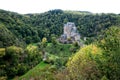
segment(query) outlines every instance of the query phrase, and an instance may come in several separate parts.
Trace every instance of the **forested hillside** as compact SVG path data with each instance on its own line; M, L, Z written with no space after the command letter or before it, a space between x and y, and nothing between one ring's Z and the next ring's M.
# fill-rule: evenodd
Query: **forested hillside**
M65 11L57 9L56 10L52 10L47 12L42 13L30 14L21 14L13 12L2 10L0 10L0 79L3 80L15 79L16 80L71 80L119 80L120 78L120 63L119 65L120 59L120 24L120 14L115 14L111 13L107 14L101 13L97 14L85 11ZM66 22L74 22L80 34L81 38L81 42L83 42L84 46L81 46L77 43L67 44L63 44L58 42L58 39L63 32L63 27ZM84 37L86 37L86 40L84 40Z
M119 15L115 14L103 14L105 13L97 14L93 14L89 12L70 11L54 10L39 14L26 14L22 15L17 13L1 10L0 11L0 24L4 25L9 31L21 41L22 41L28 44L31 43L35 43L41 41L42 38L45 37L47 38L50 43L51 39L53 36L58 37L63 33L63 25L67 22L74 22L76 25L78 29L78 30L82 37L87 37L88 41L86 42L88 43L92 42L97 35L99 35L102 30L104 30L109 27L113 25L119 25L120 17ZM4 45L1 46L0 44L0 47L4 47L6 43L2 40L1 39L0 43Z

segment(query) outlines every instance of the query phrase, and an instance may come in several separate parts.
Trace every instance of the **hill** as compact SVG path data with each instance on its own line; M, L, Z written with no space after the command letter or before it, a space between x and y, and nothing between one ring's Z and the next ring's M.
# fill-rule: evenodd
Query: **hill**
M32 72L35 73L39 68L41 72L41 66L44 65L50 65L50 71L46 69L42 71L46 73L41 75L45 78L43 80L48 78L48 80L53 79L54 75L56 78L55 79L67 78L67 80L72 77L64 76L69 74L67 70L65 69L67 68L66 64L67 62L72 60L73 59L69 56L74 56L76 51L80 48L81 48L77 43L71 44L62 44L58 42L57 41L57 40L63 32L63 25L68 22L74 22L81 36L81 41L89 45L87 46L85 50L83 47L83 51L80 51L80 53L88 53L93 49L92 53L96 52L97 46L92 48L92 46L89 46L92 43L101 47L104 52L102 53L104 58L109 62L105 62L110 64L111 65L116 64L116 61L120 60L115 59L112 64L109 59L114 59L118 54L120 49L119 48L119 35L120 19L120 15L118 14L111 14L113 13L105 14L104 13L98 14L94 14L90 12L84 11L66 11L60 10L56 9L58 10L52 10L44 13L36 14L21 14L13 12L2 10L0 10L0 79L11 79L15 77L15 76L19 76L23 75L26 78L32 76L30 75L34 76L34 74L29 74ZM99 67L97 66L100 70L103 70L103 75L99 75L100 79L103 77L113 80L114 78L110 78L107 71L108 69L106 68L110 65L105 66L103 60L103 65L99 64L99 61L97 61L98 57L101 59L99 56L94 59L94 55L93 58L89 54L88 58L86 57L88 56L81 56L79 57L84 59L89 59L89 56L93 62L94 63L95 59L97 64L98 62ZM116 68L110 67L108 67L112 70L109 72L110 76L113 69L114 72L114 68L118 74L120 71L114 66ZM84 70L86 76L86 70L89 71L83 67L84 68L79 70ZM87 62L85 65L80 63L82 65L86 67L87 69ZM94 79L92 75L91 78L89 76L88 79ZM84 37L86 37L86 41L83 41ZM91 69L95 70L94 65ZM31 71L30 72L26 73L29 69ZM117 78L118 80L119 78L115 73L114 75L118 77ZM37 70L36 67L35 67L38 63ZM81 62L78 60L74 60L79 62ZM106 70L104 74L104 69L106 69ZM43 75L47 74L47 76L43 76ZM105 57L106 55L108 58L108 59ZM58 75L56 77L55 74L56 74ZM115 52L115 56L114 58L114 54ZM105 53L108 55L103 54ZM108 54L110 53L111 55ZM70 67L69 65L68 68ZM82 77L85 78L87 77Z
M14 45L18 46L23 45L22 42L20 42L14 34L10 31L2 24L0 24L0 47L4 47L12 45Z
M44 13L38 14L24 14L24 15L16 13L3 10L0 10L0 23L2 23L5 27L6 28L15 36L21 41L23 41L28 44L31 43L35 43L41 41L42 38L45 37L47 38L50 43L53 35L57 37L59 37L63 32L63 24L65 24L67 22L74 22L76 25L82 37L87 37L87 43L89 43L93 41L95 37L101 33L101 31L106 29L112 26L113 25L120 25L120 15L114 14L103 14L105 13L99 14L93 14L89 12L85 11L71 11L53 10ZM2 47L1 44L0 47Z
M75 53L72 49L76 49L75 48L73 45L69 44L61 44L59 43L54 45L53 43L48 43L45 49L46 52L47 50L47 59L46 61L42 61L37 65L31 69L26 73L23 75L19 77L14 78L14 80L21 80L26 79L24 80L28 79L27 80L31 79L35 79L40 80L38 79L44 80L46 79L51 80L49 79L54 80L54 79L56 80L54 76L56 74L54 73L65 68L65 65L69 58L69 56L70 56ZM38 45L40 44L36 44L36 46ZM34 43L33 45L35 45Z

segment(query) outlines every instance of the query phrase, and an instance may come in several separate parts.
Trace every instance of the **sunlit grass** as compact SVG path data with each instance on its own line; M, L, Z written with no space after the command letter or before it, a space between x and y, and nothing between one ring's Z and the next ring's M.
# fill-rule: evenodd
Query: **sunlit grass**
M13 80L28 80L32 78L36 77L42 73L42 69L43 70L50 66L49 64L42 62L40 62L37 66L30 70L25 74L19 78Z

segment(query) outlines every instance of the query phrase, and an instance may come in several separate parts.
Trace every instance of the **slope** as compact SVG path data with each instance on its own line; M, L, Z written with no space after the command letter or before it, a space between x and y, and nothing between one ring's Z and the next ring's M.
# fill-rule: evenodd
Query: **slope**
M27 43L27 44L31 43L35 43L41 41L42 38L45 37L47 38L50 43L51 41L51 39L54 34L57 38L58 37L63 33L63 25L67 22L74 22L76 25L78 30L81 35L82 39L83 37L87 37L87 43L89 43L93 41L96 37L97 36L101 34L101 30L102 31L114 25L118 26L119 24L120 26L120 15L116 14L103 14L105 13L97 14L93 14L89 12L85 11L64 11L57 9L56 10L52 10L44 13L36 14L24 14L24 15L16 13L3 10L0 10L0 23L3 23L7 29L11 31L18 39L23 41Z
M42 62L40 63L35 67L27 72L27 73L19 78L15 78L14 80L24 80L22 79L28 80L36 78L40 76L41 73L42 75L43 70L46 70L50 65L46 63Z
M21 43L14 34L10 31L2 24L0 24L0 47L2 48L3 47L15 45L18 46L22 45L22 41Z

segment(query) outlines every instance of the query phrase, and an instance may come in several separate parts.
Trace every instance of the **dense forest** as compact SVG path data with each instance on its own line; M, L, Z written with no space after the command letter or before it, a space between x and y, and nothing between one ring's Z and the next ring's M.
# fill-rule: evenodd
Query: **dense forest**
M13 12L2 10L0 10L0 79L7 80L11 79L20 80L30 80L28 79L37 80L72 80L119 80L120 78L120 62L119 64L120 58L120 14L115 14L111 13L107 14L101 13L93 13L85 11L65 11L57 9L56 10L52 10L47 12L42 13L30 14L21 14ZM82 40L85 46L81 46L76 43L70 44L62 44L57 41L57 40L63 32L63 25L68 22L74 22L81 36L81 40ZM46 55L46 59L44 62L43 58L45 54ZM86 37L86 40L84 40L84 37Z
M52 36L59 37L63 32L63 25L67 22L74 22L76 25L82 37L86 37L88 38L88 42L86 43L91 43L97 35L99 35L101 31L106 29L113 25L115 25L119 26L120 16L120 15L114 14L103 14L105 13L97 14L93 14L89 12L78 12L57 10L49 11L44 13L38 14L27 14L23 15L16 13L6 11L2 10L0 10L0 24L3 29L6 28L9 32L11 32L10 36L7 35L7 32L4 37L1 37L3 35L0 35L1 39L0 42L0 47L3 47L11 45L15 43L17 41L12 40L11 42L11 39L8 45L8 42L4 42L7 37L15 36L13 37L15 37L22 42L24 42L27 44L31 43L35 43L41 41L43 37L46 37L50 43ZM1 30L3 31L5 30ZM2 34L1 32L0 34Z

